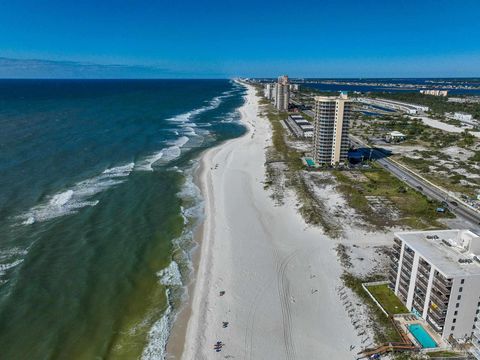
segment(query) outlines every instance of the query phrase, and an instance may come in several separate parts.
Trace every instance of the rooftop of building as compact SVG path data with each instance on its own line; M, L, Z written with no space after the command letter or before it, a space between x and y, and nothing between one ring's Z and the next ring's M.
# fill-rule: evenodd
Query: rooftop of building
M412 249L417 252L440 271L444 276L449 277L472 275L480 275L480 237L469 230L460 230L442 230L403 232L394 233L396 237L402 240Z
M397 137L406 137L406 135L398 131L393 131L389 134L392 136Z
M315 96L315 101L327 101L344 100L349 100L348 97L347 93L343 92L338 95L332 96Z

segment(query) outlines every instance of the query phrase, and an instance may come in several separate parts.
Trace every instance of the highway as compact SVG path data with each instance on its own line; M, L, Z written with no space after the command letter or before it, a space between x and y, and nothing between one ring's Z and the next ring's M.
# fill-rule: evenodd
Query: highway
M410 171L406 169L387 158L383 152L377 149L370 147L372 151L372 159L375 159L377 163L405 183L410 186L420 191L429 198L440 201L446 201L451 212L455 214L460 219L467 222L472 228L479 229L480 219L480 213L459 202L458 199L452 199L451 195L443 190L431 185ZM363 143L359 140L351 136L350 139L357 147L369 147L369 146ZM452 204L453 200L457 205Z

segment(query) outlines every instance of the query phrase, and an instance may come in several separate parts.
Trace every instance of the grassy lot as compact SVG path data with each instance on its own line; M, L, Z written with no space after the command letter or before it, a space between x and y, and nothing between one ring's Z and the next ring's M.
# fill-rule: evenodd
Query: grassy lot
M460 180L467 180L474 183L478 183L478 180L474 178L468 178L464 175L455 173L451 174L451 170L438 164L438 161L430 160L427 158L423 158L415 159L404 156L400 156L395 158L405 165L421 173L426 178L437 185L447 190L462 193L471 197L476 195L475 187L461 184ZM448 175L440 175L433 171L430 170L430 166L435 166L437 170L445 171ZM478 172L475 169L471 169L468 164L464 164L462 167L468 171L474 173Z
M409 187L385 170L374 164L371 169L362 171L368 181L358 182L353 180L340 171L333 171L339 183L338 189L343 193L349 204L353 208L362 216L366 222L380 228L388 226L406 226L419 229L436 228L443 228L444 226L437 221L438 219L452 216L452 214L439 214L434 210L441 205L437 202L429 199L419 192ZM400 217L396 219L389 218L371 208L366 196L371 196L382 197L388 200L400 213Z
M366 287L369 291L382 306L389 315L408 313L409 311L388 286L386 283L381 285L373 285Z
M363 300L364 304L368 307L373 324L373 329L375 336L375 340L377 343L392 342L398 342L403 341L394 327L391 321L380 309L371 298L364 290L362 286L363 283L379 280L377 277L361 278L353 275L347 272L343 272L342 279L345 285L358 295Z

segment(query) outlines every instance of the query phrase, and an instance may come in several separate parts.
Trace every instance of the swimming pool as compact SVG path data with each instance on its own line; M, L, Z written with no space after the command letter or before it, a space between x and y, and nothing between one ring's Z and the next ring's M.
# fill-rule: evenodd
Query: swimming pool
M408 326L409 330L418 342L421 344L422 348L436 348L437 344L423 327L421 324L412 324Z
M315 164L313 160L309 158L305 158L305 160L308 166L314 166Z

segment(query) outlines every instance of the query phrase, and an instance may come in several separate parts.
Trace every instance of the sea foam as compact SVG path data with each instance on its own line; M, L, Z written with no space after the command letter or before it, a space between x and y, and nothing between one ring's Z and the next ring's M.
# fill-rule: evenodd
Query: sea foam
M182 286L182 282L181 275L178 265L175 261L171 261L171 262L168 267L156 273L159 278L161 284L165 286Z
M124 182L134 167L134 162L124 165L107 169L99 175L77 183L71 187L71 188L48 197L44 202L32 208L18 217L22 222L23 225L30 225L35 223L49 220L66 215L73 214L83 207L98 205L98 200L89 199L99 193Z
M135 167L135 171L153 171L155 165L162 165L167 163L179 157L180 157L182 151L181 148L185 146L189 141L189 137L185 136L182 136L172 142L167 143L168 147L164 148L140 161Z
M166 347L170 332L172 308L170 303L167 308L159 320L155 322L148 332L147 344L143 350L141 358L143 360L162 360L166 358ZM170 296L170 292L169 289L166 290L167 302Z
M188 122L195 117L203 113L217 108L221 104L223 99L232 96L233 92L227 91L218 96L212 98L208 103L208 104L202 107L192 110L188 112L177 115L166 120L173 122Z
M148 333L147 344L143 351L141 359L144 360L154 360L165 359L166 355L166 347L170 332L172 320L174 316L171 304L171 286L177 287L183 285L181 278L181 275L178 264L172 260L168 267L163 269L157 273L161 284L167 287L166 294L168 306L164 313L162 315L151 327Z

